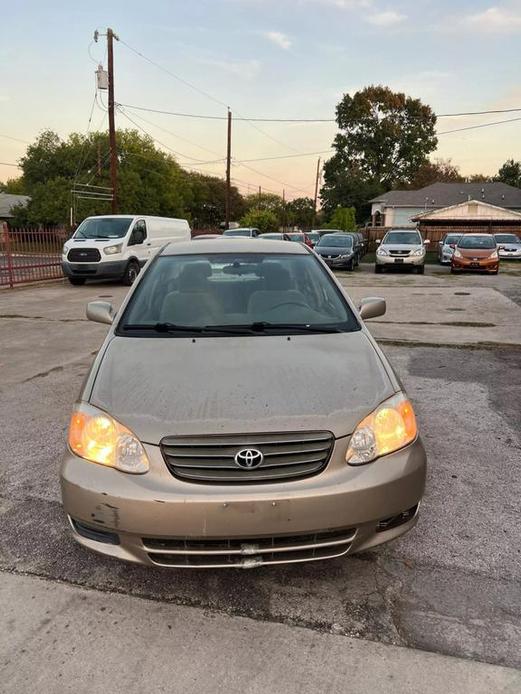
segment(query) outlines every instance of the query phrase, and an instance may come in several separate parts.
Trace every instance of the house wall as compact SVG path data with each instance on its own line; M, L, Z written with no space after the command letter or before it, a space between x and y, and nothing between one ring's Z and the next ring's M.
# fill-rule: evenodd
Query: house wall
M415 222L411 221L411 218L425 211L424 208L402 207L387 207L384 209L385 219L385 226L389 227L412 226L416 226Z

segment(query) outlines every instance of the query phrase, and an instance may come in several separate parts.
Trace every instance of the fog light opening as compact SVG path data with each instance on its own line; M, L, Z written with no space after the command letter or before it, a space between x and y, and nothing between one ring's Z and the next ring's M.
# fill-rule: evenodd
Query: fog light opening
M119 545L120 543L119 536L115 533L114 533L89 526L70 517L71 524L76 533L77 533L81 536L94 541L106 544Z
M413 519L416 513L418 508L418 504L417 504L411 508L396 515L382 520L378 522L377 528L377 532L381 532L396 528L408 522Z

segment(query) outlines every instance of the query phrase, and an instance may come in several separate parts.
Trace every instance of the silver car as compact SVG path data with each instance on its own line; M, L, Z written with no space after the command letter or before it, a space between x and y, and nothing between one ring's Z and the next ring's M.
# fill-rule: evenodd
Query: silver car
M449 233L444 236L443 239L438 242L438 260L441 265L450 265L451 263L453 254L458 242L462 235L461 233Z
M361 551L398 537L415 526L424 489L426 461L412 406L400 382L362 320L384 314L385 300L368 297L357 309L325 264L307 247L282 241L239 239L215 240L170 244L152 259L139 276L117 315L106 302L93 302L87 306L87 317L111 326L73 408L61 478L63 504L74 538L86 547L108 555L154 567L249 567L327 559Z
M498 256L503 259L521 260L521 239L516 234L510 233L498 233L494 234L498 248Z
M423 274L426 254L426 247L429 243L429 240L423 240L419 232L415 230L398 229L388 230L381 242L377 241L378 247L376 252L375 269L375 273L381 273L385 268L394 267L406 267L414 269L418 273Z

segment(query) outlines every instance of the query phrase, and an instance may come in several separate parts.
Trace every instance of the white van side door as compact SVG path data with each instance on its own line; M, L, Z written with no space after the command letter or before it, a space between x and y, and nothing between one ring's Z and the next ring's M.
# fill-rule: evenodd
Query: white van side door
M146 223L144 219L138 219L133 226L127 246L129 256L134 256L138 259L140 266L143 266L147 261L150 255L150 240L148 237Z

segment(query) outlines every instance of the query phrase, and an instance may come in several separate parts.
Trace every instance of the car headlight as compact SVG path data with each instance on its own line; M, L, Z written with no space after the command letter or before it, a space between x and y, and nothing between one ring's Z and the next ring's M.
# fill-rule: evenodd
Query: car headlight
M120 252L122 248L122 244L118 244L116 245L108 246L103 249L104 253L108 255L116 254Z
M68 246L65 244L62 249L62 254L65 255L67 254L68 250Z
M124 472L137 474L147 472L149 468L149 462L142 444L130 430L118 422L106 413L91 406L83 403L75 406L71 417L68 438L68 444L73 453L88 461L114 468Z
M489 257L491 259L498 259L498 254L497 250L494 250Z
M457 258L461 258L462 256L461 252L457 249L455 249L453 255L453 256Z
M417 437L417 427L413 407L403 393L399 393L383 403L373 412L362 420L357 427L351 437L346 455L346 462L350 465L361 465L372 461L381 456L395 451L411 443Z
M389 255L387 250L383 248L379 247L376 252L377 254L378 255L385 256Z
M424 248L420 248L413 251L412 255L415 256L420 256L425 254L425 250Z

